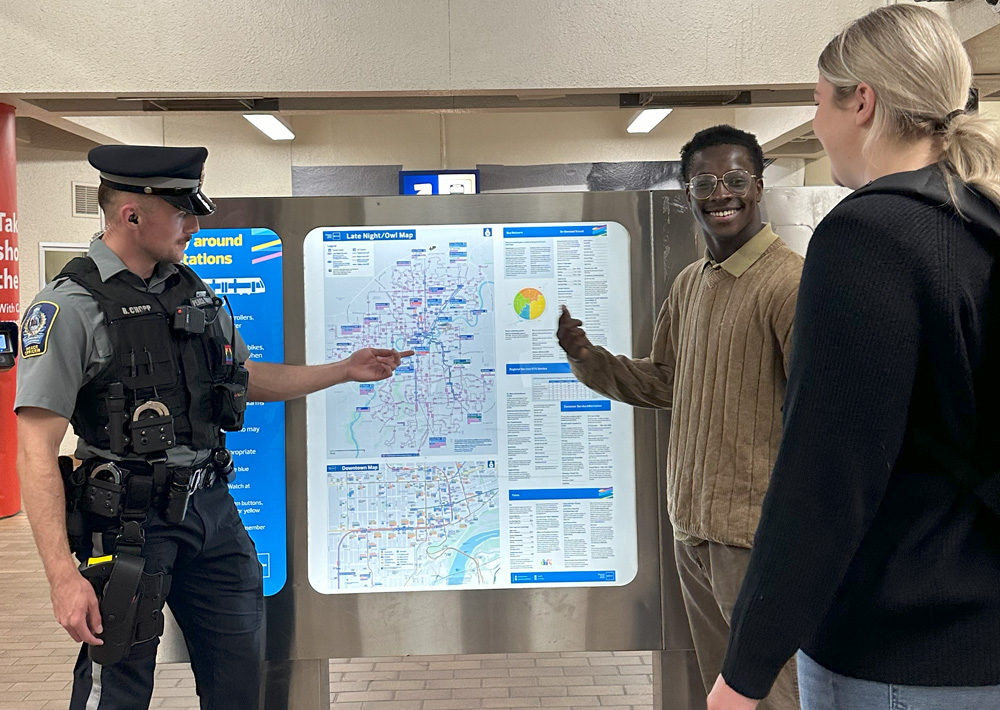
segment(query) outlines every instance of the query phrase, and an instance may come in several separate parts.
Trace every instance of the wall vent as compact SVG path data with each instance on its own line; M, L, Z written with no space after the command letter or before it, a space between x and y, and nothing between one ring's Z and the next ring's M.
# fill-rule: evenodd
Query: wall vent
M99 217L98 192L98 186L73 182L72 184L73 198L73 217Z

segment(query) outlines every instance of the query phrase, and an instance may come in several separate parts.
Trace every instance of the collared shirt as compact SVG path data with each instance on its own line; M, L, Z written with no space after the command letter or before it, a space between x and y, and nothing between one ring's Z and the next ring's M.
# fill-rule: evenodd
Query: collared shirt
M101 238L95 238L91 243L87 254L94 262L97 267L103 282L107 282L113 276L123 271L129 271L127 267L117 254L108 247ZM163 292L166 280L178 271L175 264L160 262L154 267L154 271L150 279L144 280L137 276L136 278L144 282L146 292L157 294Z
M714 269L722 269L737 278L743 275L764 253L778 237L773 231L770 224L765 223L761 230L729 257L720 263L714 260L710 252L706 249L704 260L705 266Z
M109 330L103 313L95 300L82 286L66 278L57 278L42 289L26 312L25 322L37 304L48 304L42 351L36 355L19 357L15 411L22 407L37 407L51 411L67 419L71 419L79 390L97 376L112 357L113 351ZM129 268L99 237L91 242L87 255L94 261L103 282ZM155 294L163 293L169 278L178 272L177 265L159 262L148 282L133 273L126 274L125 279L129 286L139 291ZM195 451L186 447L175 447L166 452L170 465L188 466L205 458L209 452ZM110 452L98 449L79 439L76 454L80 459L98 457L114 459ZM249 351L237 329L235 336L235 357L240 364L248 359ZM219 315L220 323L228 338L232 336L232 321L228 312L220 308Z

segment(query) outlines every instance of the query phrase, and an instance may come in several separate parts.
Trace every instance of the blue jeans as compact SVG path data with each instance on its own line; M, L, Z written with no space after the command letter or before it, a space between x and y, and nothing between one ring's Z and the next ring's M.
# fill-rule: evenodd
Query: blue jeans
M938 687L889 684L847 677L827 670L801 651L797 654L799 686L802 710L984 710L1000 708L1000 685L981 687Z

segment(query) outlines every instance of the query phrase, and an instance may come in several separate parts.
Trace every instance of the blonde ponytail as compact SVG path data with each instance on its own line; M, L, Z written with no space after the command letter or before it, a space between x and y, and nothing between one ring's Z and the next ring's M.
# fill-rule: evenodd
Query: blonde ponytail
M996 204L1000 206L1000 126L994 121L978 116L962 114L954 118L946 128L943 138L944 146L942 159L959 180L972 186Z

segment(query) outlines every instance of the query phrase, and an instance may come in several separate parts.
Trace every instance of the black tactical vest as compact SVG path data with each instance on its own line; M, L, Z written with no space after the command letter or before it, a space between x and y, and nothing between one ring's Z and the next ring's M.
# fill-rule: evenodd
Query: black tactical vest
M122 271L104 282L95 263L88 257L78 257L69 262L59 275L78 283L93 296L103 313L109 330L113 352L110 360L97 375L80 390L71 422L77 435L93 446L111 450L120 455L133 454L129 445L124 452L114 451L109 434L108 394L112 383L122 383L127 420L131 421L138 408L152 401L163 404L173 417L174 445L185 445L197 450L213 449L221 445L220 389L232 384L237 375L232 343L226 338L218 319L219 304L207 298L208 288L187 266L177 265L178 273L169 277L161 294L147 293L129 285L130 278L138 285L140 278L128 271ZM205 333L193 334L174 327L174 317L179 309L192 304L201 303L206 316Z

